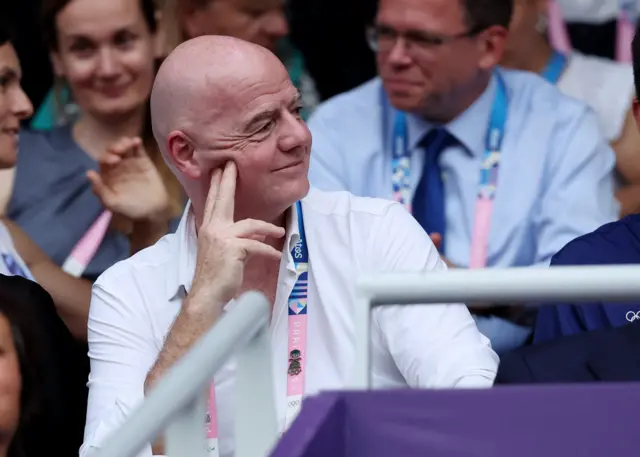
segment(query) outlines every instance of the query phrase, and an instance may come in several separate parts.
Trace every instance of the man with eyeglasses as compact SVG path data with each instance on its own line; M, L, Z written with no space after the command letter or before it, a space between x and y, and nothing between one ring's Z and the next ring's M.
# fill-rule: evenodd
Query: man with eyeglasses
M504 70L498 67L505 45L513 7L513 0L381 0L375 24L368 32L368 40L377 57L379 77L320 106L309 123L314 139L310 176L313 185L325 190L347 190L357 195L390 198L403 202L431 237L451 266L475 268L526 266L547 266L551 257L570 240L616 218L612 173L614 154L599 131L595 115L585 105L561 94L557 89L533 73ZM500 307L475 316L479 329L489 337L498 353L521 345L530 337L530 313Z

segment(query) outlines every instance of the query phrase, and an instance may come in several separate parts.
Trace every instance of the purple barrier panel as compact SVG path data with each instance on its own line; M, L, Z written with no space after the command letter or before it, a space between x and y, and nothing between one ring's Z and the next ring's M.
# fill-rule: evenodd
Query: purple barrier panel
M289 429L282 437L271 455L275 457L346 457L345 451L345 422L346 416L343 395L339 393L327 393L319 396L310 397L305 400L298 417L293 423Z
M293 441L306 431L316 430L318 439L305 439L307 447L301 454L284 453L285 447L278 446L274 457L416 457L420 456L457 457L638 457L640 452L636 437L640 399L640 383L623 384L578 384L558 386L506 386L485 390L411 390L352 392L337 394L324 394L309 400L281 444L294 432ZM312 424L314 409L332 406L333 414L324 414L325 420L338 421L333 426ZM339 407L341 398L344 406Z

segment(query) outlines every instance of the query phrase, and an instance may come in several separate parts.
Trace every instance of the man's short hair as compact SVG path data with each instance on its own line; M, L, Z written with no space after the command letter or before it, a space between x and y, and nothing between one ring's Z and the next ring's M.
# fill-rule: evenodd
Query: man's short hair
M636 28L636 30L634 38L632 42L632 60L634 76L634 83L635 87L636 97L640 94L640 33L638 33L640 30L640 22Z
M495 25L501 26L508 28L511 20L514 0L460 0L465 11L467 24L469 29L479 31Z

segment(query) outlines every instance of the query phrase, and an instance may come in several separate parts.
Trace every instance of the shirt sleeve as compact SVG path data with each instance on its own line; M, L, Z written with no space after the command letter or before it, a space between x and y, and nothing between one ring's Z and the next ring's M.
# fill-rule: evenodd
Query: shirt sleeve
M538 208L533 217L535 232L537 236L536 263L548 265L551 258L570 241L607 223L617 219L618 209L614 191L614 152L600 132L595 115L592 111L585 108L581 116L558 125L556 137L552 144L554 148L546 163L545 180L540 186L542 193Z
M534 342L537 343L554 339L564 336L580 333L586 330L583 318L583 303L576 307L566 303L550 303L543 306L542 305L538 311L534 328ZM591 251L592 247L580 239L571 242L552 258L551 263L551 267L557 266L586 265L590 262L584 262L583 256ZM592 306L585 303L584 306Z
M347 168L343 151L339 144L339 142L331 128L328 121L327 107L320 107L311 117L308 124L313 136L313 143L310 161L309 178L311 185L319 189L326 191L351 191L348 184Z
M144 399L144 381L159 352L148 323L150 319L144 316L142 305L144 301L136 289L122 284L124 278L120 277L94 285L93 289L88 324L88 337L91 371L88 384L89 390L87 416L85 429L84 442L80 450L80 457L89 456L102 446L107 438L122 426L128 417ZM152 455L150 444L138 455L146 457Z
M411 387L447 388L454 387L490 387L496 375L499 358L490 347L489 340L480 333L466 306L462 304L424 304L411 306L386 306L374 310L372 319L399 371ZM392 272L396 273L409 272L443 272L447 269L430 239L413 217L399 203L390 205L387 213L372 230L368 247L373 256L372 260L375 273Z

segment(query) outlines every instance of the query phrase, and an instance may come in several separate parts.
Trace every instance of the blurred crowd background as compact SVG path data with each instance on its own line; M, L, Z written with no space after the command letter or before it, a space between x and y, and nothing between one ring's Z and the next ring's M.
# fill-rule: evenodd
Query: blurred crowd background
M45 387L46 415L22 432L26 457L47 451L49 439L59 443L47 452L62 456L76 455L83 440L89 367L86 326L91 284L109 267L152 244L177 226L186 201L179 185L163 161L152 136L147 104L155 72L163 58L184 40L206 34L230 35L268 47L283 61L303 100L302 118L309 119L318 163L312 166L311 183L323 188L379 196L364 165L329 173L338 160L331 157L347 144L365 143L370 132L354 123L366 115L333 97L364 87L378 74L377 54L397 52L396 44L401 37L410 53L455 40L458 29L447 34L445 25L437 34L404 32L376 23L377 0L4 0L0 12L20 62L22 87L29 100L16 101L12 112L22 122L18 158L5 160L0 176L0 210L19 256L11 257L12 247L3 253L7 274L35 278L48 294L17 278L6 279L0 313L27 329L42 321L46 327L32 340L44 340L56 360L48 356L50 377ZM634 117L635 93L630 36L621 23L634 28L638 5L635 1L599 0L513 0L513 14L505 18L511 32L500 65L539 75L579 102L569 105L558 90L539 89L550 117L565 116L550 127L541 120L539 137L527 113L541 109L535 97L515 109L524 120L521 162L505 164L513 170L536 170L530 156L540 151L533 148L549 140L549 155L556 166L536 182L524 178L522 188L513 188L511 208L524 201L526 216L543 215L526 228L508 220L498 241L505 243L486 266L535 266L557 264L640 263L638 220L633 219L606 231L610 243L594 248L589 239L551 260L567 243L604 225L637 213L640 208L640 138ZM581 333L616 327L638 320L636 303L615 313L599 302L583 313L569 304L558 304L543 316L528 308L473 310L479 327L501 356L520 347ZM116 195L105 186L109 165L117 164L119 154L141 147L141 166L153 163L161 180L146 187L144 181ZM489 26L503 21L509 0L477 0L472 21ZM85 266L73 254L91 230L105 221L113 230L104 230ZM454 266L468 267L467 240L463 256L452 238L442 254ZM456 71L466 71L453 53L437 58L454 85ZM23 371L24 391L37 390L38 372ZM551 59L562 59L563 79L546 73ZM351 125L350 138L341 138L330 123ZM28 300L40 316L26 316L17 308ZM583 109L593 115L593 123L578 119L573 113ZM118 86L124 72L133 75L134 85ZM6 92L14 75L6 74L0 84ZM548 191L540 206L527 202ZM514 85L537 87L538 81L523 80ZM403 66L405 54L396 56L395 70ZM166 201L154 202L148 195L166 195ZM439 248L442 239L435 229L432 239ZM329 150L327 137L341 146ZM22 412L30 409L23 392ZM49 438L40 439L45 423ZM632 241L616 244L630 233ZM477 175L467 177L475 187ZM564 363L552 358L548 365Z
M282 1L262 0L236 0L238 14L245 10L257 17L275 10L283 17L273 19L280 24L266 26L262 40L279 41L284 38L285 44L297 50L305 68L315 83L319 100L324 100L358 86L376 75L375 57L366 40L365 28L372 23L375 16L377 4L376 0L291 0L282 8ZM15 43L24 71L23 86L35 106L39 107L54 84L54 72L49 58L50 42L43 33L41 17L43 0L24 0L19 2L8 2L3 7L15 28ZM561 0L571 42L575 49L583 53L611 59L615 57L618 11L617 1L595 1ZM158 6L167 12L163 20L167 21L167 50L185 36L180 24L177 9L181 0L157 0ZM224 18L215 10L216 22L208 25L213 32L225 33ZM206 4L206 1L183 0L183 3Z

